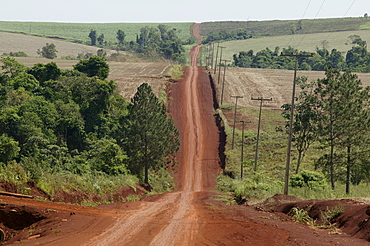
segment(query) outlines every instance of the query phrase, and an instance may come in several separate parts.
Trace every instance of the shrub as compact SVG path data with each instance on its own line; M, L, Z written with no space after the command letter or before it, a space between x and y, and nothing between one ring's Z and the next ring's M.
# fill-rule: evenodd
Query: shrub
M299 223L304 224L313 224L313 220L312 219L309 215L309 214L306 210L293 207L288 214L290 216L296 221Z
M324 175L320 173L313 171L304 170L299 173L300 174L293 175L290 177L290 181L289 183L291 187L307 187L314 190L319 189L325 189L327 186Z
M327 207L327 209L323 212L321 212L321 216L322 224L325 226L331 227L332 226L331 222L336 218L341 215L344 211L345 207L340 205L331 208Z

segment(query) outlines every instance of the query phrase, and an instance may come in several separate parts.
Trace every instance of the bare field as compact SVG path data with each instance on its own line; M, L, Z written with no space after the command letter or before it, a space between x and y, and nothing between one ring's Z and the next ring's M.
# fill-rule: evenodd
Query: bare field
M54 43L58 52L57 55L59 57L70 55L76 57L80 53L87 53L87 52L95 54L97 53L98 47L89 46L85 45L68 42L55 39L37 37L20 34L10 33L4 32L0 32L0 38L1 42L0 51L0 55L4 53L15 52L21 51L32 57L38 57L37 50L40 49L48 43ZM111 53L116 51L110 51Z
M155 94L158 96L165 86L168 80L164 75L172 64L164 62L140 62L136 63L126 62L108 62L110 69L108 80L114 80L118 85L118 89L123 97L129 100L136 92L136 88L143 83L148 83L152 88ZM44 63L55 62L60 69L73 69L73 66L79 61L75 60L69 60L53 59L53 60L42 58L19 57L21 58L16 58L19 62L31 68L35 63Z
M143 83L147 83L151 86L154 93L159 97L160 91L164 91L165 87L169 80L164 76L167 70L172 64L162 62L138 63L131 63L109 62L110 68L110 73L108 79L113 80L118 84L118 89L121 95L128 99L132 98L136 92L136 88L140 86Z
M288 70L259 69L228 67L226 71L224 91L224 100L223 98L224 105L235 105L235 98L231 98L231 96L243 96L243 98L238 99L238 106L243 107L250 107L255 108L259 107L259 101L251 100L252 97L272 98L272 102L264 102L264 107L275 109L279 109L284 104L291 103L292 89L294 71ZM325 78L325 72L321 71L298 71L296 76L307 76L309 81L317 80L319 78ZM370 86L370 73L358 73L357 75L362 82L363 86ZM217 86L219 98L220 100L222 77L219 82L221 83ZM217 84L217 76L214 76L215 83ZM299 93L299 88L297 88L297 93Z

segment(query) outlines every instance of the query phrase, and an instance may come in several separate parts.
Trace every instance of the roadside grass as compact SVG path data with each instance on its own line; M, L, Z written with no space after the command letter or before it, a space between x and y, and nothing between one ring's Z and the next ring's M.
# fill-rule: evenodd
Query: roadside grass
M85 193L89 193L95 195L99 197L103 197L114 192L119 188L128 186L136 190L136 185L138 182L137 178L131 175L123 175L111 176L101 173L92 173L81 175L74 174L68 173L44 173L38 182L38 186L44 191L52 196L55 195L60 188L66 191L77 191Z
M245 125L244 140L244 159L243 164L241 161L242 133L240 124L237 124L237 129L235 129L235 140L234 149L231 148L232 136L232 119L227 119L220 109L220 115L223 120L227 137L226 152L226 163L225 174L221 174L217 179L217 186L218 190L231 194L236 202L240 204L245 202L252 203L258 201L262 201L276 194L282 194L284 189L284 183L286 160L287 134L283 132L276 132L275 127L284 124L280 110L274 110L266 108L263 109L257 168L257 172L254 171L255 155L258 115L258 110L251 108L239 108L238 111L241 118L252 122ZM363 182L358 185L351 185L351 194L345 194L345 184L337 180L335 190L331 190L329 185L319 189L314 189L307 187L289 187L289 195L291 195L305 199L318 199L352 197L369 197L370 183ZM312 146L307 153L301 165L300 171L305 170L315 171L314 162L322 155L322 150L318 150L317 146ZM290 174L295 174L296 162L296 152L294 147L292 147L291 169ZM240 179L241 173L241 167L243 167L243 179ZM226 110L230 110L226 104Z
M151 192L150 190L149 194L159 194L172 191L175 187L174 178L174 174L166 168L162 168L154 172L149 173L149 181L151 188Z
M68 193L78 192L79 193L88 194L87 201L83 201L84 203L88 203L89 197L108 198L109 202L118 188L130 187L136 190L136 186L139 181L134 175L124 175L110 176L103 173L93 172L82 175L73 174L68 172L50 173L46 171L41 171L42 173L36 183L39 188L51 197L55 197L60 189ZM25 171L22 166L15 162L13 162L6 165L0 165L0 180L12 182L20 193L27 195L29 195L31 191L27 184L30 179L30 174ZM135 200L135 198L131 196L130 200Z
M75 41L89 44L90 40L88 36L91 30L97 30L97 35L104 34L105 40L109 43L118 43L116 38L118 30L123 30L126 35L125 41L136 41L136 35L140 33L140 29L144 27L156 27L160 24L164 24L171 28L175 28L178 32L179 39L185 40L191 37L190 34L190 28L193 23L69 23L47 22L24 22L4 21L0 21L0 30L4 31L22 33L47 37L53 37L66 39L68 41Z
M180 80L182 78L183 74L183 66L181 65L172 65L168 70L166 73L167 76L170 76L171 79L176 80Z

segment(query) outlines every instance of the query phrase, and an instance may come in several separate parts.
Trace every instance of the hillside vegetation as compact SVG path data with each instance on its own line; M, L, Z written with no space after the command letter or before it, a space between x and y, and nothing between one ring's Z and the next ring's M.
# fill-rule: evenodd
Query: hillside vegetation
M37 35L45 37L52 37L61 39L65 39L68 41L74 41L80 43L89 43L89 38L88 36L91 30L96 30L99 35L104 33L105 40L112 43L117 42L116 36L118 30L122 30L125 32L127 41L135 41L140 29L144 27L157 27L160 23L68 23L46 22L22 22L0 21L0 31L22 33L32 35ZM184 40L190 38L190 28L193 23L163 23L171 28L175 28L178 32L179 37Z
M288 35L292 33L291 28L293 24L296 28L294 33L299 34L320 33L344 31L365 30L370 30L370 20L367 18L330 18L326 19L285 20L259 21L236 21L214 22L201 23L200 35L205 36L209 35L212 32L219 32L223 30L236 31L239 29L245 29L253 33L254 36L277 36Z
M291 102L293 71L282 70L227 67L225 81L224 101L221 108L227 136L226 154L227 158L226 173L234 179L227 176L220 176L218 184L220 189L234 192L235 196L239 195L241 200L258 198L263 199L283 191L285 166L286 161L287 135L285 130L286 120L282 116L283 110L281 106ZM326 160L329 148L324 141L315 141L311 145L301 163L298 176L294 175L297 168L298 152L296 148L292 148L291 171L292 176L299 180L306 171L317 171L309 174L313 185L319 185L315 187L309 187L305 184L300 187L294 183L290 188L290 194L308 199L350 196L368 196L369 180L369 172L361 166L368 161L360 161L353 156L350 194L346 194L346 160L342 159L347 148L338 146L335 150L336 155L335 164L335 190L330 190L330 175ZM268 99L272 98L272 102L263 102L258 164L256 173L253 169L254 165L259 113L259 102L250 98L262 98ZM309 81L325 81L326 76L324 71L298 71L298 76L307 76ZM238 107L236 116L235 145L233 150L231 145L232 141L235 99L230 96L244 96L238 100ZM362 85L368 96L368 86L370 86L370 73L358 73L357 77L361 80ZM368 158L368 143L362 143L361 147L364 160ZM245 121L244 141L242 141L242 125L241 120ZM244 180L240 181L241 164L243 164L244 174ZM241 162L241 155L242 143L244 143L244 160ZM351 123L357 126L368 126L367 122L361 124ZM297 87L297 98L301 91L301 87ZM347 103L339 103L343 106L340 110L345 109ZM219 93L222 85L217 84ZM342 80L343 85L349 82ZM300 112L296 117L304 115ZM352 120L356 120L357 118L353 115ZM293 124L298 127L299 122ZM362 134L365 138L368 133ZM300 99L297 103L304 101Z
M317 48L322 48L324 47L330 51L335 48L343 54L345 54L352 47L349 41L349 36L353 35L357 35L370 44L370 31L366 30L355 30L351 31L331 32L321 33L288 35L269 37L260 37L243 40L224 41L221 45L226 47L223 51L223 58L231 60L234 54L237 54L241 51L247 51L252 50L255 52L266 49L267 47L272 50L279 46L281 52L285 47L286 49L290 46L302 51L315 52Z
M223 59L231 60L234 54L238 54L239 52L252 50L256 52L267 49L274 50L278 46L280 51L292 47L300 51L311 52L315 52L317 48L330 50L335 49L344 55L352 46L350 36L359 35L365 42L370 43L370 18L337 18L309 20L287 20L235 22L210 22L201 24L200 32L204 36L203 40L208 42L213 41L218 41L222 42L222 46L226 47L223 51Z
M46 64L39 63L29 68L18 62L13 57L2 57L0 61L2 70L0 74L1 92L0 101L1 107L0 126L0 179L13 182L21 192L27 193L27 182L34 182L52 198L61 190L67 193L84 192L109 200L108 195L113 195L116 188L128 185L136 189L136 184L139 180L145 182L148 188L156 180L164 178L170 180L170 175L162 169L172 163L166 159L171 157L179 144L177 139L178 133L172 122L167 116L163 100L156 96L148 83L141 83L130 103L118 93L116 82L107 79L110 69L104 58L93 56L88 59L79 61L71 70L61 70L54 61ZM171 188L170 182L158 182L162 191ZM147 111L153 112L148 116ZM132 92L137 88L131 88ZM79 198L76 202L82 202Z

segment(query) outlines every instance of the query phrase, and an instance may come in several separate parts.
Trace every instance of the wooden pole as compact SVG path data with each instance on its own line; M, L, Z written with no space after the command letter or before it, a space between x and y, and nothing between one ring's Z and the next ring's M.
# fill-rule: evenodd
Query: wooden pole
M295 57L295 66L294 73L293 86L291 102L290 120L289 125L288 145L287 149L286 166L285 175L284 194L288 196L288 189L290 170L291 147L292 137L292 129L294 114L295 93L296 81L297 70L298 62L298 58L303 57L312 57L312 55L305 55L291 54L287 55L285 54L281 54L281 56L284 56Z
M254 168L254 172L258 171L257 170L258 156L259 145L260 131L261 122L262 106L262 102L265 101L272 101L272 98L268 99L265 99L261 97L255 98L252 97L251 100L259 100L260 102L259 117L258 124L257 139L256 146L255 157Z

